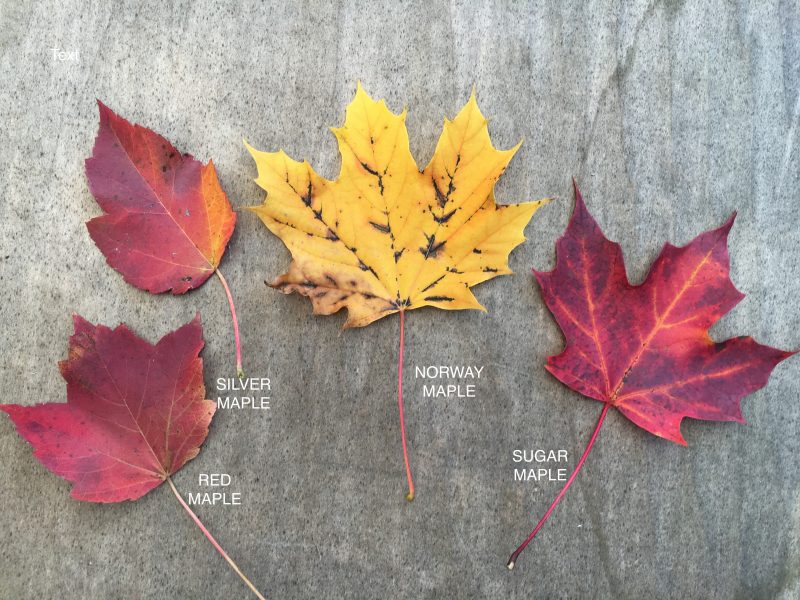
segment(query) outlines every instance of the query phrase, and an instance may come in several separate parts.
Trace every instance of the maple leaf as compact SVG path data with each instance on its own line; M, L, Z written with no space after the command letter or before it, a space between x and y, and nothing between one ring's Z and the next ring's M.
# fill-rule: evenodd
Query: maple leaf
M682 248L666 243L641 286L632 286L628 281L620 245L607 240L587 209L576 186L576 207L566 232L557 243L557 266L552 272L535 272L545 301L567 339L564 352L549 358L546 368L567 386L589 397L611 404L637 425L658 436L686 445L679 428L683 417L707 420L743 422L740 406L741 398L765 386L773 368L792 353L756 343L751 337L739 337L717 343L712 340L707 330L744 298L730 280L727 240L735 215L719 228L701 234Z
M552 272L534 272L545 301L567 340L564 352L548 358L546 368L566 386L605 404L588 446L570 478L526 541L512 554L508 567L512 568L520 552L530 542L577 475L595 441L609 408L615 407L633 423L654 434L685 446L679 427L684 416L703 420L744 422L739 405L743 397L765 386L774 367L794 353L759 344L750 337L739 337L714 343L707 330L744 298L730 280L727 238L736 213L721 227L702 233L683 248L666 243L641 286L629 284L620 245L607 239L587 209L575 183L576 206L566 231L557 243L557 265Z
M206 399L200 351L204 345L199 317L152 345L136 335L123 324L114 329L94 325L75 315L74 331L69 344L69 358L58 365L67 384L67 403L49 403L32 406L0 405L0 409L9 414L21 435L34 447L37 459L51 471L73 483L72 498L97 502L114 502L137 499L162 483L198 453L216 408L215 403Z
M182 294L203 284L215 272L225 289L234 321L237 355L237 371L242 372L237 319L230 290L218 267L235 226L236 216L219 182L213 162L204 165L189 154L182 154L165 138L149 129L129 122L98 101L100 121L92 156L84 161L90 191L105 214L87 221L89 234L106 258L109 265L122 274L128 283L152 293Z
M345 327L362 327L390 314L400 313L400 346L398 368L398 400L410 501L415 495L408 461L402 403L403 316L406 311L426 306L448 309L483 309L469 288L499 275L509 274L508 257L512 249L524 241L524 229L544 200L505 206L496 205L493 188L519 146L501 152L490 141L486 118L480 113L474 93L453 121L447 119L430 163L421 172L410 152L405 112L393 114L382 100L375 102L358 83L355 98L347 108L344 126L333 129L342 159L339 177L331 182L315 173L307 161L297 162L282 152L261 152L247 145L259 169L256 183L268 193L263 205L251 208L290 251L293 259L288 271L269 284L285 293L297 293L310 298L315 314L332 314L346 307L348 314Z
M213 163L203 164L188 154L181 154L168 140L149 129L129 122L98 101L100 122L92 156L86 160L85 167L91 193L106 214L86 222L89 233L112 267L120 272L128 283L153 293L170 292L181 294L204 283L216 270L235 225L236 217L220 184Z
M342 159L339 177L332 182L316 174L307 161L297 162L282 152L262 152L248 146L258 168L256 183L268 193L263 205L251 208L271 231L283 241L294 258L288 271L269 284L285 293L296 292L311 299L315 314L330 314L346 307L349 313L344 327L360 327L393 313L429 306L445 309L483 309L469 288L499 275L509 274L508 254L524 240L523 230L544 200L498 207L495 202L493 188L519 146L502 152L494 148L489 136L487 121L478 108L474 93L454 120L447 120L430 163L421 172L410 152L404 112L394 115L383 101L375 102L359 84L353 101L347 108L344 127L333 129Z
M76 315L74 319L74 334L70 337L68 359L58 364L67 385L67 402L23 406L12 404L0 405L0 409L10 416L18 431L33 447L35 456L47 469L72 483L71 496L78 500L105 503L136 500L166 481L183 507L215 547L260 598L259 593L243 575L185 502L170 477L197 455L207 435L216 405L205 397L202 359L198 356L204 344L200 316L165 336L154 345L139 337L123 324L114 329L90 323Z

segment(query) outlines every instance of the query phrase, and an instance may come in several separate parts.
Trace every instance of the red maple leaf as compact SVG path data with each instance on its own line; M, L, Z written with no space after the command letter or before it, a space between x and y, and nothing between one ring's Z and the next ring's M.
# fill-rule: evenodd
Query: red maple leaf
M202 362L198 354L204 345L199 317L162 338L155 346L137 336L124 324L114 329L94 325L75 315L74 331L69 344L69 358L58 365L67 384L67 403L48 403L32 406L0 405L0 409L9 414L21 435L33 446L35 456L49 470L73 483L71 494L75 499L97 502L114 502L137 499L162 483L198 453L216 408L215 403L205 399Z
M100 121L92 155L84 163L91 193L105 214L87 221L88 231L110 266L122 274L128 283L152 293L182 294L201 285L213 274L217 274L225 290L233 317L238 373L242 376L238 323L230 289L218 268L237 218L218 179L213 161L205 165L188 154L182 154L164 137L147 128L129 122L98 101Z
M729 279L728 233L733 225L735 214L721 227L702 233L683 248L666 243L641 286L629 284L620 245L607 239L588 211L575 184L576 205L567 230L557 243L557 264L553 272L534 272L546 303L566 338L565 351L548 359L546 368L565 385L605 404L590 442L567 483L526 541L510 557L509 568L539 530L578 473L590 451L609 408L613 406L635 424L660 437L686 445L679 428L684 417L707 420L744 422L739 405L743 397L765 386L773 367L794 353L759 344L750 337L739 337L714 343L707 330L744 298Z
M70 338L68 359L58 364L67 385L67 402L38 404L33 406L0 405L0 409L10 416L18 431L33 447L36 458L49 470L72 483L71 497L79 500L106 503L137 499L166 481L183 507L215 547L259 598L263 598L211 535L180 495L169 477L198 454L217 406L205 397L202 359L198 356L204 344L199 314L195 319L153 344L137 336L124 323L114 329L90 323L78 316L74 316L74 333Z

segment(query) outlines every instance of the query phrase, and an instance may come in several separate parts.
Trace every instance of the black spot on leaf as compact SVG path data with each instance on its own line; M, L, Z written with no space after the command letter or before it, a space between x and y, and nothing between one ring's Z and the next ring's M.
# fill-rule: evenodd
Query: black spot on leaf
M390 231L389 225L385 225L371 221L370 220L370 225L377 230L383 233L388 234Z

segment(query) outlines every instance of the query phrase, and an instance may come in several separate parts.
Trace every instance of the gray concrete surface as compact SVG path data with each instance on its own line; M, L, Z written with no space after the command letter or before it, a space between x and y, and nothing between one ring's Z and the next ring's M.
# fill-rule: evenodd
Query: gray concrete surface
M512 574L504 561L557 491L557 485L512 482L513 448L565 448L575 463L601 408L561 385L541 368L546 356L560 350L563 339L538 294L528 269L552 267L555 243L571 212L570 176L578 177L591 208L609 236L622 242L631 276L639 281L665 240L682 243L740 211L731 239L732 277L747 298L712 331L719 339L744 333L785 349L800 347L800 141L800 6L797 1L352 3L97 2L21 3L3 0L0 10L0 286L1 387L4 402L64 401L66 389L55 364L65 356L72 312L109 325L123 321L153 341L201 310L206 330L206 384L232 373L230 320L222 292L216 280L183 297L151 296L132 287L106 265L82 224L100 211L88 193L82 167L96 131L96 97L127 117L155 129L204 160L213 157L234 206L259 203L255 169L240 140L307 158L327 177L338 170L335 140L326 127L339 124L358 80L397 111L407 104L412 149L421 165L431 156L444 114L455 115L474 85L498 146L526 141L497 189L503 203L554 195L561 199L539 211L510 263L519 275L486 283L476 290L489 313L416 310L407 318L407 365L481 364L487 369L477 400L423 400L420 382L406 377L411 452L418 486L417 502L406 505L395 401L396 318L339 335L342 317L314 318L306 300L269 291L262 283L288 265L287 251L251 214L242 214L222 267L239 303L247 372L274 378L271 413L220 412L200 456L174 478L184 492L195 491L199 472L229 472L245 498L243 507L197 509L206 524L269 598L800 598L800 360L778 366L768 387L743 402L749 426L687 422L688 449L652 437L613 413L576 485ZM1 598L246 598L247 592L162 486L136 503L102 506L72 501L66 483L44 470L4 416L0 421L0 594ZM54 60L52 48L78 52L77 60Z

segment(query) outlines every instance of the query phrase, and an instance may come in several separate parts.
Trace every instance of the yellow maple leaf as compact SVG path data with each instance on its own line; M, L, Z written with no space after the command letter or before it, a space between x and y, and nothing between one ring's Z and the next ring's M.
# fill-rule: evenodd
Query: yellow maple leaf
M408 456L402 401L403 328L405 311L429 305L444 309L483 309L469 288L499 275L510 274L508 259L510 251L525 240L523 231L537 209L549 199L506 206L496 205L493 188L519 146L503 151L495 149L489 137L487 121L478 108L474 93L453 121L445 119L444 129L429 165L421 172L410 152L404 112L394 115L382 100L376 102L358 85L354 100L348 105L344 127L333 129L343 161L338 178L332 182L316 174L307 161L297 162L282 152L261 152L247 145L258 167L256 183L268 193L263 205L250 208L287 247L293 258L288 271L269 284L287 294L295 292L310 298L315 314L332 314L345 307L349 313L344 327L361 327L392 313L400 314L400 344L398 366L398 399L402 443L409 490L406 499L414 500L414 488Z
M393 114L383 100L375 102L359 84L353 101L348 105L344 127L333 129L343 161L338 179L330 181L318 176L307 161L297 162L283 152L261 152L247 145L259 169L256 183L268 193L263 205L250 208L289 249L293 258L289 271L269 284L285 293L297 292L311 299L315 314L330 314L347 307L348 317L344 327L361 327L392 313L428 306L446 309L483 309L469 287L509 272L508 254L525 239L523 231L538 207L549 200L496 206L493 188L519 146L503 151L493 148L486 123L473 94L454 120L445 119L444 129L429 165L421 172L410 152L405 112Z

